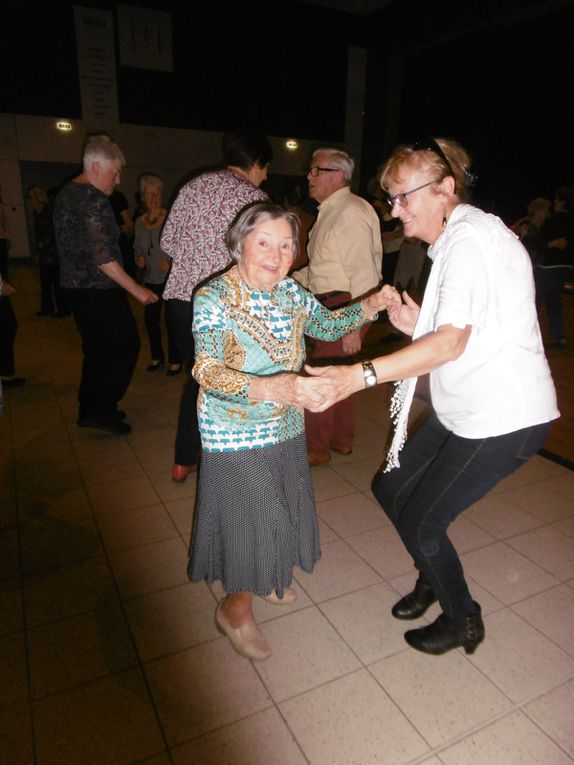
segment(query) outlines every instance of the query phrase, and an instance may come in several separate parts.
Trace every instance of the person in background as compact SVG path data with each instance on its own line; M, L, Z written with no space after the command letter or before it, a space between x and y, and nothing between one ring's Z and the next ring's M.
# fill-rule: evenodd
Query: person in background
M322 148L313 153L308 173L309 193L319 204L318 217L310 233L308 244L309 265L292 273L293 277L312 292L327 308L337 308L357 299L374 289L381 280L383 250L378 217L371 204L351 192L350 185L354 169L354 161L346 152L331 148ZM355 409L353 399L347 399L323 413L305 413L309 465L314 466L325 465L331 461L331 450L347 456L352 452L355 427ZM352 356L359 352L369 325L365 324L354 332L335 341L317 340L311 356L315 361Z
M293 603L297 593L291 586L294 566L311 573L320 555L319 535L307 456L302 406L321 402L323 381L299 375L305 355L304 333L329 340L356 330L386 306L386 288L345 308L331 312L287 274L298 251L298 217L269 202L258 202L243 208L225 235L228 250L236 265L200 288L195 294L193 331L197 350L193 373L202 388L198 408L202 448L195 522L190 549L189 580L221 581L227 595L217 606L215 621L238 654L253 660L265 660L271 653L270 645L253 620L252 599L257 595L276 605Z
M457 517L542 448L552 420L559 416L554 385L545 355L536 313L532 269L528 253L515 235L498 218L469 204L469 186L475 182L467 152L456 142L439 137L396 148L382 169L381 185L388 193L392 213L403 221L405 236L419 238L430 245L428 254L433 263L420 308L407 293L395 293L394 303L386 309L392 324L413 338L412 343L392 354L374 359L367 375L362 364L315 369L307 367L309 373L330 381L332 387L322 408L370 384L400 380L390 407L395 429L385 470L374 477L373 491L413 559L418 576L414 590L396 603L391 612L397 619L418 619L438 599L443 613L431 624L407 631L404 638L411 647L428 654L441 654L460 646L472 654L485 635L480 605L472 598L458 555L446 531ZM429 372L432 412L422 426L407 440L408 415L418 376Z
M298 254L292 265L293 271L306 267L309 261L307 250L307 244L309 231L313 224L315 219L303 206L303 198L299 184L291 184L286 190L283 201L283 206L287 211L292 212L297 216L299 223L299 233Z
M267 199L267 195L258 188L266 178L272 155L271 145L265 136L257 132L243 130L225 134L223 138L223 168L200 174L184 185L170 211L161 236L161 247L173 262L163 295L167 303L168 319L187 373L194 364L195 354L191 329L193 313L192 307L193 293L198 285L230 264L230 257L224 241L225 232L239 210L250 202ZM175 458L172 470L172 481L183 482L197 468L201 447L197 418L197 398L199 387L190 374L182 392L175 445Z
M563 186L556 191L553 208L553 214L547 217L541 225L538 236L539 256L535 266L535 276L537 303L546 307L550 334L555 348L564 348L566 344L562 299L562 294L567 280L571 279L574 267L574 186Z
M127 200L125 196L117 187L112 193L109 198L116 222L120 231L119 240L119 246L122 257L122 266L127 274L133 278L136 272L135 267L133 245L134 225Z
M168 212L162 205L163 181L155 174L144 174L139 181L139 190L144 207L144 213L137 217L135 225L134 246L135 263L137 267L144 270L143 279L145 287L152 291L158 298L157 302L144 305L145 322L150 348L151 362L147 367L147 372L154 372L160 369L165 359L162 341L161 324L161 316L163 304L162 294L171 263L169 258L160 248L160 234ZM169 324L167 324L169 370L178 371L181 367L181 360L178 347Z
M51 189L48 193L42 186L32 186L28 192L28 199L33 217L33 227L35 251L38 261L40 277L40 310L36 312L36 317L53 316L57 318L65 318L70 312L64 292L60 286L58 260L53 222L53 204L56 191Z
M0 293L0 380L4 388L18 387L26 383L24 378L15 376L15 360L14 349L18 326L17 319L11 301L11 296L15 294L15 290L8 280L9 241L7 220L2 201L2 190L0 186L0 279L2 283L2 289Z
M56 197L54 208L54 222L60 269L61 286L66 288L75 321L82 339L83 363L78 399L79 405L77 426L101 429L114 434L128 434L132 427L124 421L125 413L116 407L127 391L137 360L140 348L138 329L127 298L127 292L144 305L158 301L158 297L150 290L138 284L123 270L119 242L119 230L108 198L120 181L121 168L125 163L124 155L106 134L89 136L84 149L82 173L63 187Z

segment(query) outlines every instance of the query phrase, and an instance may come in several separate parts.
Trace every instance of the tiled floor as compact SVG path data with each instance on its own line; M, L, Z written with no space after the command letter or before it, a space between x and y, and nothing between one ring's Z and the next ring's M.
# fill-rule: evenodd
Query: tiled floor
M406 625L391 618L390 607L414 582L409 557L368 490L381 456L388 425L385 388L360 394L356 451L313 472L324 554L313 576L296 573L297 603L284 608L257 601L256 616L274 651L271 660L255 665L237 656L216 630L212 617L221 588L187 583L185 571L196 479L173 485L169 474L181 379L145 373L146 347L124 404L134 429L129 437L116 437L77 428L75 399L80 363L79 340L72 320L36 319L37 288L34 274L22 267L13 274L19 291L14 301L20 322L17 348L18 372L29 379L22 389L6 391L6 415L0 419L1 498L0 503L0 761L5 765L70 765L124 763L223 765L368 765L375 763L558 765L574 761L574 472L539 455L456 522L451 532L486 618L487 638L472 657L458 650L441 657L427 657L408 648L401 637Z

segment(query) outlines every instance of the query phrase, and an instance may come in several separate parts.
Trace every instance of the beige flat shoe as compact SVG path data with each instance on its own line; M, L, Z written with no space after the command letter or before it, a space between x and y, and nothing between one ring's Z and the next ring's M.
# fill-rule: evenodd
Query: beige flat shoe
M278 596L274 589L269 595L263 597L263 599L270 603L274 605L288 605L296 601L297 597L297 594L295 590L289 587L285 587L283 590L283 597L281 600Z
M216 625L221 632L227 636L236 652L240 655L251 660L257 661L261 661L270 657L272 652L264 636L258 628L253 620L250 621L238 628L232 628L222 615L220 602L216 610L215 619Z

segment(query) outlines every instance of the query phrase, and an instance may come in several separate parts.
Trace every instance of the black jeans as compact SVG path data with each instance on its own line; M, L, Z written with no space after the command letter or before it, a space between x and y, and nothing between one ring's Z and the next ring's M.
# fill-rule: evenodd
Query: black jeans
M476 606L469 592L459 557L447 535L448 526L466 509L488 493L498 482L521 466L543 446L550 424L546 423L499 436L479 439L462 438L447 430L433 413L414 435L408 440L400 455L400 467L375 477L373 492L400 535L416 566L430 582L445 614L454 618L476 613Z
M145 287L149 289L156 294L159 298L157 302L149 304L144 307L144 314L145 324L149 342L151 359L163 362L165 358L162 341L161 324L161 314L164 307L164 302L162 296L164 284L154 284L145 282ZM178 364L182 361L178 346L176 342L170 325L166 318L168 340L168 359L170 364Z
M183 388L178 419L178 425L175 444L175 453L174 462L179 465L190 466L198 463L201 450L201 443L197 415L197 401L199 386L190 373L195 361L195 350L192 332L193 308L191 302L175 299L171 299L166 302L168 324L179 350L187 378Z
M76 324L82 339L83 360L81 381L78 395L79 407L79 417L97 419L113 416L118 403L127 391L140 351L140 341L137 326L129 305L127 295L123 289L77 289L67 291Z

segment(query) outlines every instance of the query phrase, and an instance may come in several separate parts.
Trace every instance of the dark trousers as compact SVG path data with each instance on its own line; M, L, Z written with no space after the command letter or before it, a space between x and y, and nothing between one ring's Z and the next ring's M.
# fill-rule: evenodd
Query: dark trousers
M43 313L54 314L55 310L59 315L66 315L70 311L65 293L60 286L59 281L59 269L56 263L48 265L40 265L41 304L40 309Z
M98 419L113 416L118 403L127 391L137 360L140 348L140 341L136 323L130 308L127 295L122 289L76 289L68 292L74 318L82 339L83 361L80 387L78 395L79 407L79 417Z
M549 427L548 423L519 430L505 435L480 439L467 439L455 435L443 426L433 414L407 442L400 455L400 467L376 477L373 486L374 494L398 532L415 565L426 577L432 586L444 613L454 618L476 613L476 606L469 592L459 557L447 535L448 526L466 509L483 497L500 481L522 465L543 446Z
M144 319L149 342L151 356L152 360L164 362L165 358L162 341L161 322L161 316L164 303L162 296L164 284L154 284L145 282L145 287L149 289L157 295L159 299L156 303L147 304L144 308ZM182 361L178 346L176 342L170 325L166 316L166 321L168 341L168 359L170 364L178 364Z
M9 296L0 296L0 375L8 377L14 375L15 370L14 351L14 347L18 324Z
M190 373L195 361L195 350L192 332L193 308L191 302L171 298L167 303L167 310L168 324L171 328L172 333L179 350L187 378L183 388L178 419L178 425L175 444L175 455L174 462L179 465L190 466L198 463L201 450L201 443L197 415L197 401L199 386Z
M550 334L555 341L563 340L565 336L562 296L564 285L573 272L572 268L561 266L553 268L546 268L536 267L534 272L536 291L536 302L538 306L544 304L547 312Z

